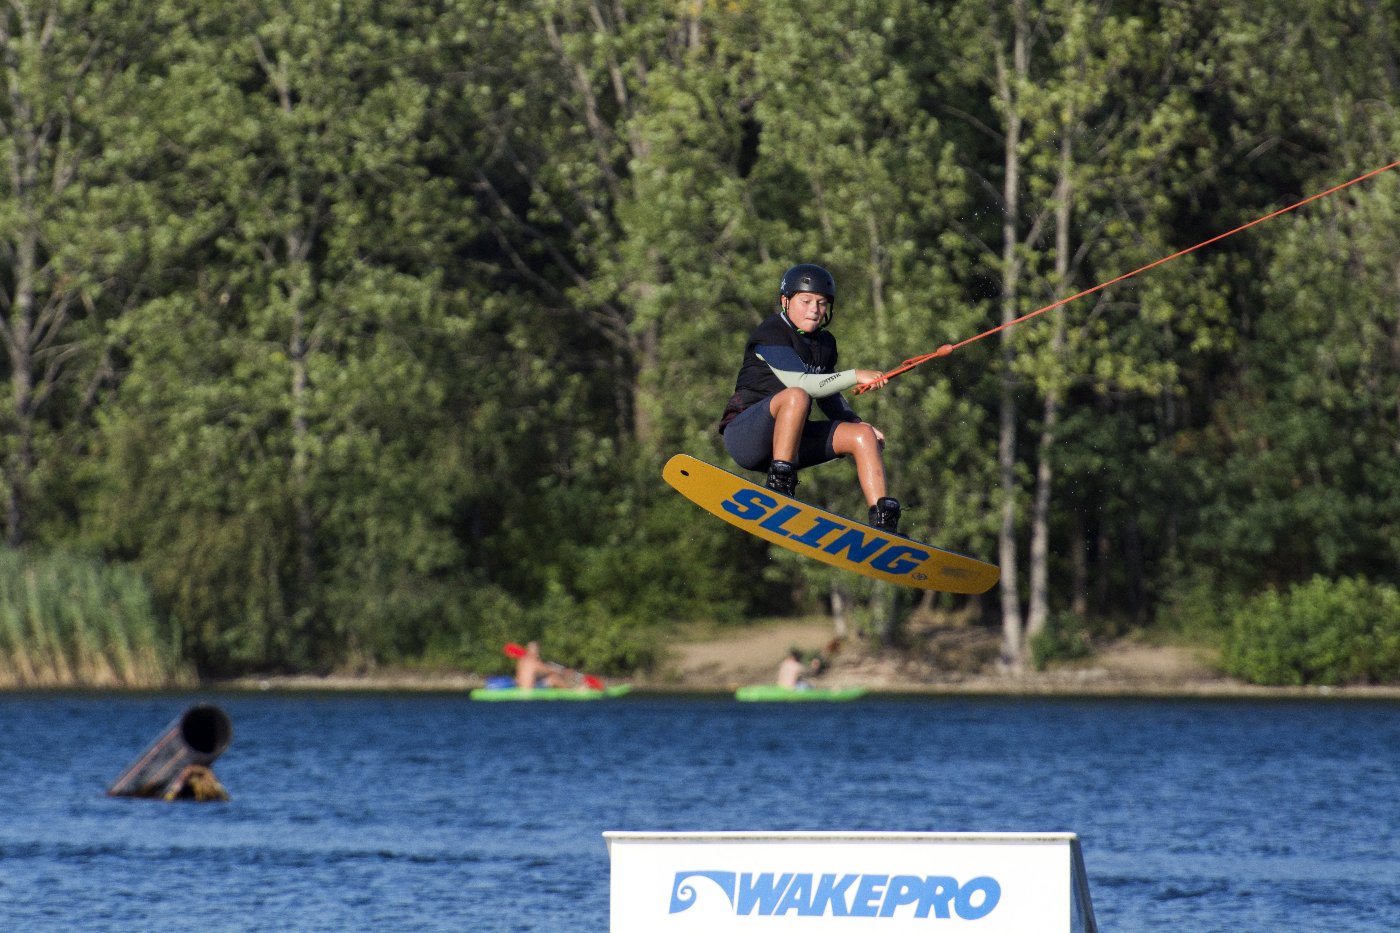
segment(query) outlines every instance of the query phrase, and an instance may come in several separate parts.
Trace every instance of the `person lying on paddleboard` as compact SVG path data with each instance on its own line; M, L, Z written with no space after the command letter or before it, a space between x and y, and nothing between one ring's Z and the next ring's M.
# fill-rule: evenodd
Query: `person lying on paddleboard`
M785 495L795 495L797 471L845 456L854 457L858 479L869 508L869 524L884 531L897 534L901 504L887 494L882 452L886 437L880 430L861 420L840 393L858 385L883 386L887 380L882 372L869 370L836 371L837 343L827 329L833 314L836 289L833 275L821 266L801 263L786 270L779 284L780 310L762 322L747 341L733 396L729 399L719 425L727 452L742 468L767 473L767 487ZM814 399L825 420L808 420Z

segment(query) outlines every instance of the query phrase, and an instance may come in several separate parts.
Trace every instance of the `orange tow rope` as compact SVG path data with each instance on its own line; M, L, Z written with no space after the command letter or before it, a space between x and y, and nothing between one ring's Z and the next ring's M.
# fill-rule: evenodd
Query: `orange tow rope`
M884 373L887 379L900 375L933 359L949 355L954 351L983 338L997 333L1080 298L1101 290L1283 214L1290 212L1314 201L1400 166L1400 160L1393 162L1232 229L1112 279L1062 299L955 344L945 344L932 353L907 359L895 368ZM860 394L869 390L871 385L856 386L855 393Z

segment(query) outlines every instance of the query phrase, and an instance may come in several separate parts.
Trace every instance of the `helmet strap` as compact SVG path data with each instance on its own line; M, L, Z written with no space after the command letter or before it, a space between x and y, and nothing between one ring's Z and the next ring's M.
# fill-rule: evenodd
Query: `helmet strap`
M813 333L820 333L828 327L834 315L834 299L831 299L827 311ZM793 323L788 315L787 303L790 297L784 295L780 295L780 312L785 322L795 329L799 329Z

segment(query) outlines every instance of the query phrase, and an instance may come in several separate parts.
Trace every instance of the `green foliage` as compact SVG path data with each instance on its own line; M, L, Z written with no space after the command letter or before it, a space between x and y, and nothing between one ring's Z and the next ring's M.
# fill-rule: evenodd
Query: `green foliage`
M1228 672L1254 683L1294 685L1334 685L1400 682L1400 592L1394 586L1369 582L1363 578L1346 577L1335 580L1316 575L1310 582L1294 585L1284 592L1270 589L1250 599L1234 613L1223 656Z
M14 549L0 549L0 685L8 687L113 686L148 688L189 686L193 672L181 658L176 637L155 615L146 583L131 569L59 552L41 555Z
M1236 575L1222 573L1219 567L1201 566L1189 574L1179 570L1163 582L1163 595L1157 628L1163 633L1194 644L1216 648L1222 646L1233 620L1249 597L1230 588L1230 584L1239 579Z
M512 589L528 607L523 619L527 637L538 637L557 660L607 672L652 664L663 631L672 620L691 618L729 624L750 614L769 588L747 569L762 548L720 523L708 522L691 503L657 486L653 475L643 474L628 478L600 462L593 473L564 486L540 490L535 506L540 518L523 524L530 529L552 524L554 534L534 541L529 563L512 569ZM503 543L509 552L519 552L526 542Z
M1061 614L1052 617L1045 629L1029 639L1028 647L1032 666L1041 672L1056 662L1069 661L1085 658L1092 654L1092 646L1081 620L1069 615Z
M861 626L893 642L913 600L780 553L705 516L660 483L660 464L678 449L724 463L714 429L751 327L774 307L777 275L792 261L820 260L836 272L842 367L879 368L985 331L1002 313L1005 139L1018 120L1015 312L1125 272L1392 158L1400 139L1392 16L1341 16L1324 4L1054 1L1028 6L1024 70L1015 68L1016 4L895 0L689 4L466 0L416 6L365 0L118 5L58 0L5 11L0 199L0 521L9 540L89 553L138 572L200 674L418 663L498 667L503 642L540 638L553 658L610 672L650 663L672 623L821 609L841 585ZM1154 615L1227 613L1229 595L1325 575L1394 581L1400 546L1397 177L1384 177L1009 331L1004 345L976 343L852 403L888 436L889 479L913 535L977 555L1024 548L1038 476L1047 478L1048 607L1083 606L1087 631L1147 624ZM804 493L846 515L864 511L849 463L804 474ZM11 643L47 659L50 629L81 645L93 626L55 620ZM1051 614L1050 654L1075 649ZM1004 440L1018 449L1003 481L997 455Z
M46 4L11 6L0 13L0 85L6 89L0 113L0 237L0 373L0 533L9 546L61 539L72 500L66 479L76 452L83 450L99 383L110 370L104 331L110 319L125 308L142 265L143 240L122 217L95 218L109 204L129 126L126 116L145 93L146 66L155 50L154 16L144 5L96 4L83 0L56 0Z

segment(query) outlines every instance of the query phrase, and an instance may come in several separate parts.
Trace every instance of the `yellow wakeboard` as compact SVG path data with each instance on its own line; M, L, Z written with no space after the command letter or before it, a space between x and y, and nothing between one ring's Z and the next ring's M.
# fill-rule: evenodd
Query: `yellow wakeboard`
M710 513L765 540L830 565L900 585L952 593L976 594L985 592L997 583L1000 574L998 566L882 531L770 490L732 473L684 454L672 456L663 469L663 478L680 493Z

